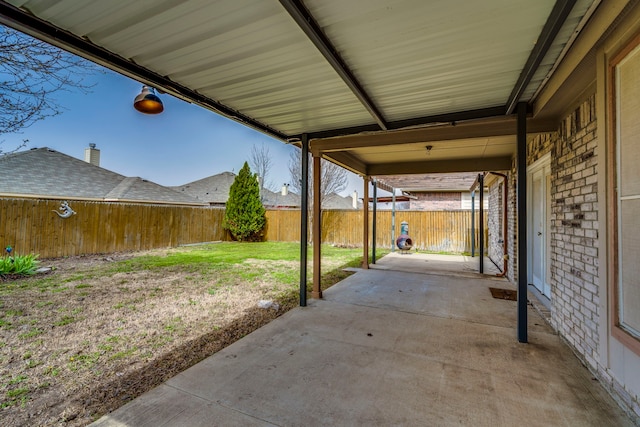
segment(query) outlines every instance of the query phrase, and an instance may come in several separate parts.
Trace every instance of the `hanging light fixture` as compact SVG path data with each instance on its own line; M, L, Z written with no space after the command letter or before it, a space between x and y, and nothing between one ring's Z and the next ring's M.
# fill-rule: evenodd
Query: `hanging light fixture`
M137 95L134 101L134 108L138 111L147 114L158 114L163 112L164 108L162 102L159 97L155 93L155 89L149 87L145 85L143 85L141 93Z

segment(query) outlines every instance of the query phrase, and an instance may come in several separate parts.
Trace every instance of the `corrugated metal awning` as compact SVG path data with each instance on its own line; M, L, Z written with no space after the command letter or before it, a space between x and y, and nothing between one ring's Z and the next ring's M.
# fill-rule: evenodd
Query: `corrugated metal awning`
M400 147L397 142L379 142L377 146L340 147L333 137L348 143L371 132L381 132L498 117L506 118L517 101L531 102L580 26L598 4L592 0L487 0L480 2L457 0L352 1L346 0L220 0L144 1L9 0L0 2L0 21L69 50L164 91L217 112L284 141L296 142L302 134L310 134L314 150L360 174L383 172L394 173L387 165L416 162L415 150L422 152L426 141L438 148L446 140L450 160L463 153L488 159L501 159L513 153L515 124L504 119L494 131L453 132L451 137L430 136L431 130ZM549 124L538 126L538 130L548 130ZM415 163L408 170L421 169Z

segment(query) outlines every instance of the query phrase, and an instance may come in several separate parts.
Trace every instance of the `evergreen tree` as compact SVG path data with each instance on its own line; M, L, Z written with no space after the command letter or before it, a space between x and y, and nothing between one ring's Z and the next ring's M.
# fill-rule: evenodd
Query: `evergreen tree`
M266 223L266 216L265 209L260 199L260 189L256 174L252 174L247 162L245 162L242 168L239 172L230 188L229 196L226 206L224 221L224 228L230 231L233 237L239 241L260 241L263 237L263 233Z

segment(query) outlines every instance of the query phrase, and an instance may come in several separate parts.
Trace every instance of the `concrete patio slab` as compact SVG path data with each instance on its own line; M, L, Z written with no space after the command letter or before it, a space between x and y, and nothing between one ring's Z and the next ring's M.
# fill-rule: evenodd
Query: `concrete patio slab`
M423 274L372 269L360 271L325 292L325 300L311 301L308 307L295 309L96 422L94 426L170 426L253 425L305 426L322 425L363 425L586 426L633 426L633 421L628 418L534 310L529 310L530 343L522 344L516 341L516 302L491 298L488 286L512 288L505 279L464 274Z

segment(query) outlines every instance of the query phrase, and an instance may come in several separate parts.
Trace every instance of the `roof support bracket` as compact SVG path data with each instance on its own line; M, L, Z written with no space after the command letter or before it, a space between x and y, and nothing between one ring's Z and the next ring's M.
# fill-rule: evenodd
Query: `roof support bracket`
M349 69L335 48L327 38L314 18L300 0L279 0L282 5L326 59L375 120L382 130L387 130L388 126L384 117L360 83Z
M508 115L513 113L520 98L529 83L533 77L537 69L550 47L576 2L576 0L557 0L537 40L534 48L531 52L529 57L514 87L506 105L506 114Z

